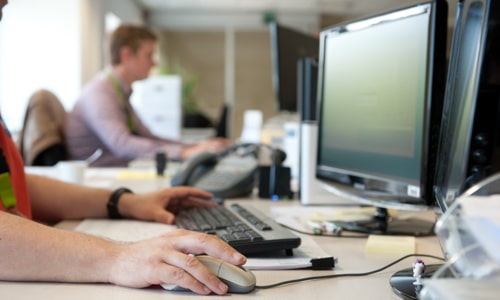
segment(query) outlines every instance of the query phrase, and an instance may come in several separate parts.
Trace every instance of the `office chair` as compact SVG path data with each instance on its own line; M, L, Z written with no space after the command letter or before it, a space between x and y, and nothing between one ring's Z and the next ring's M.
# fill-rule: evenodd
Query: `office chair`
M65 119L67 113L58 98L52 92L42 89L37 91L30 97L24 118L23 127L19 139L19 150L24 160L25 165L30 166L50 166L55 164L59 161L67 158L66 146L64 132Z

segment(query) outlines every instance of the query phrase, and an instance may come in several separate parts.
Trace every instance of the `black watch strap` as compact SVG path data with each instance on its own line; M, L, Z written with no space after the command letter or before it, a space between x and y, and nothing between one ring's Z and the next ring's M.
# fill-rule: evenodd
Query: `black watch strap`
M130 189L122 187L117 189L111 194L111 195L107 203L107 207L108 217L111 219L121 219L124 217L119 213L118 208L118 203L123 193L133 193Z

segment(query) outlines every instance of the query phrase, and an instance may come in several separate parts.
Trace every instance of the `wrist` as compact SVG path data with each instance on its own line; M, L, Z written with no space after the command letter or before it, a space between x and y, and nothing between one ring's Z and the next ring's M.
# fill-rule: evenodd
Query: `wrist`
M122 187L117 189L111 194L107 203L107 206L108 218L113 219L122 219L124 214L120 213L119 207L119 203L121 199L124 194L131 194L133 193L130 189Z

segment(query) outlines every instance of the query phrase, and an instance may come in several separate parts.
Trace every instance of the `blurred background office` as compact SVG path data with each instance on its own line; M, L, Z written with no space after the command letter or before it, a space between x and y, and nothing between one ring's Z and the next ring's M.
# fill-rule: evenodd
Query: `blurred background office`
M106 34L122 22L149 25L157 31L160 39L157 55L157 68L153 70L154 74L178 74L189 88L186 92L193 103L185 103L185 110L199 111L211 121L217 123L223 105L230 106L229 123L229 138L235 139L241 134L244 112L248 110L261 110L264 121L278 114L273 90L270 36L267 21L276 20L281 24L312 35L318 34L321 28L350 19L415 2L411 0L364 1L358 0L204 0L45 0L43 5L33 0L12 0L6 8L7 12L0 28L0 103L4 119L13 132L19 132L28 99L35 90L42 88L48 89L57 95L67 110L71 108L83 84L107 64L105 41ZM450 0L450 7L456 7L456 0ZM450 17L456 13L450 10Z

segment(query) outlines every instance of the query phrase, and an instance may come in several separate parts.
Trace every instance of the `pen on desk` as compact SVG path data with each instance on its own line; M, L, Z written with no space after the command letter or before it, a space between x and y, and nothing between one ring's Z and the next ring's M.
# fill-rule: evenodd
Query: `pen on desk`
M331 221L326 221L328 222L324 222L324 225L327 231L335 235L340 236L340 235L342 232L342 227L340 226L336 223Z
M321 235L325 233L331 233L331 234L339 236L342 232L342 227L338 225L334 222L329 221L327 222L321 221L321 222L309 220L308 219L307 224L315 235Z
M321 235L324 233L325 229L321 222L311 221L313 220L309 220L306 222L308 226L312 231L313 234L317 235Z

